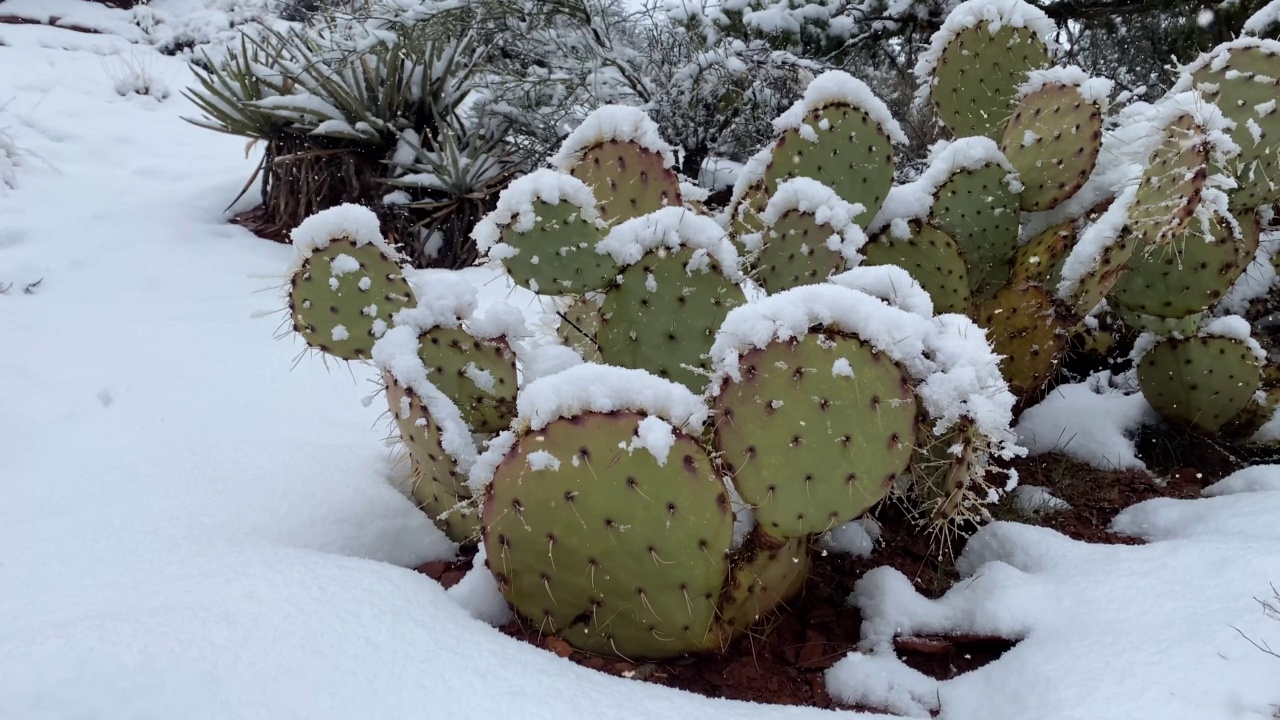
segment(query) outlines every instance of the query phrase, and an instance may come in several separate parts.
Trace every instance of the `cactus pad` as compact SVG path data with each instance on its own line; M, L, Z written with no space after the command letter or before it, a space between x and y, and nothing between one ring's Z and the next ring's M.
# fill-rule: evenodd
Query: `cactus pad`
M775 612L801 590L811 567L808 538L796 538L783 542L756 533L749 537L741 550L735 553L729 584L722 596L720 609L721 623L733 633L745 630Z
M598 363L603 362L597 339L597 334L601 320L600 307L604 296L599 293L590 293L573 298L564 310L559 312L561 321L557 328L557 336L568 346L578 352L586 362Z
M916 400L906 375L890 358L852 335L831 333L811 333L802 339L777 343L746 353L740 361L741 381L726 383L716 398L715 446L743 499L753 507L761 530L775 537L790 538L825 532L866 512L887 494L897 476L908 468L916 431Z
M940 186L932 211L932 223L956 241L968 269L969 287L976 300L981 300L1006 283L1010 275L1012 258L1017 246L1020 218L1019 197L1005 182L1010 172L992 161L976 168L959 170Z
M974 424L966 418L941 436L935 435L930 427L923 423L918 432L916 451L911 462L912 494L918 513L930 523L943 523L961 515L974 490L972 481L986 471L981 444L982 436Z
M866 258L861 265L896 265L907 271L931 296L937 313L968 313L971 300L967 269L956 242L945 233L931 226L912 223L910 237L905 239L893 237L890 231L883 232L864 245L861 251Z
M591 187L597 199L599 216L612 225L667 207L679 207L682 203L678 176L666 165L663 155L645 148L637 142L611 140L594 145L585 151L569 173Z
M1168 243L1186 229L1200 203L1208 174L1210 150L1205 142L1187 142L1203 131L1191 114L1184 114L1175 119L1166 129L1166 135L1162 143L1153 153L1138 187L1135 201L1129 212L1127 231L1135 235L1138 243L1136 249L1144 251L1151 245Z
M293 327L311 347L345 360L369 359L373 345L389 326L394 313L414 303L413 293L399 266L373 243L358 245L352 240L340 238L311 253L292 276L289 297Z
M1021 209L1033 212L1053 209L1074 195L1083 185L1093 170L1101 148L1103 117L1101 108L1095 103L1087 101L1076 87L1060 84L1049 84L1024 96L1019 102L1004 132L1000 148L1018 172L1022 183Z
M1280 55L1273 48L1251 40L1222 45L1193 65L1189 80L1202 91L1205 101L1215 103L1225 116L1236 123L1231 137L1240 147L1241 153L1230 162L1230 169L1240 187L1230 193L1231 210L1251 212L1261 205L1269 204L1280 198L1280 114L1276 107L1280 94Z
M1046 45L1031 28L1005 24L993 33L989 22L982 22L957 33L943 50L935 69L935 81L931 89L931 95L941 118L957 137L986 136L997 141L1013 113L1018 87L1024 83L1030 71L1048 67L1051 63Z
M754 278L762 288L771 293L781 292L800 285L821 282L845 269L847 260L839 248L831 249L828 241L835 235L837 243L843 244L845 228L818 221L820 216L795 208L785 212L763 232L763 245L754 257Z
M662 658L708 648L719 640L714 625L719 594L728 577L728 557L733 521L726 490L699 443L677 431L663 466L649 449L627 450L644 416L633 413L590 413L559 420L521 437L497 468L484 505L484 539L490 567L505 598L543 632L557 634L576 647L594 653L627 657Z
M1210 223L1210 235L1206 236L1200 222L1192 222L1185 231L1168 242L1151 246L1133 254L1129 261L1129 269L1112 290L1109 303L1125 310L1156 317L1176 319L1203 313L1226 293L1252 259L1245 240L1228 218L1216 215Z
M885 130L864 110L845 104L832 104L810 111L801 127L785 130L773 147L772 160L765 171L765 192L771 196L784 180L794 177L807 177L831 187L845 202L863 205L864 211L856 220L864 227L881 207L893 181L894 163L891 141Z
M1200 432L1215 433L1226 424L1237 418L1247 407L1261 382L1261 369L1258 361L1243 342L1231 338L1202 336L1185 339L1166 339L1145 353L1138 364L1138 378L1144 397L1161 416L1171 422Z
M430 381L459 407L464 420L473 432L485 434L494 433L507 428L515 414L517 383L515 356L505 339L484 340L472 337L465 330L457 328L435 327L422 334L419 339L419 355L429 374Z
M535 292L552 295L561 294L576 294L603 289L617 273L617 267L608 256L595 253L595 246L604 236L604 231L592 220L583 217L582 209L566 198L555 204L536 199L531 201L535 219L528 229L518 229L514 223L501 228L501 241L518 252L502 257L502 264L517 283Z
M1074 220L1047 229L1020 247L1015 254L1009 285L1032 283L1055 288L1060 282L1063 263L1077 241L1077 232Z
M461 512L459 504L468 502L470 494L465 484L467 478L460 472L456 461L443 447L440 428L422 402L411 389L402 387L389 373L383 372L388 405L411 460L413 472L412 496L418 505L451 540L462 543L474 539L479 533L479 512Z
M1033 394L1042 388L1051 377L1066 349L1068 339L1066 325L1059 317L1052 297L1043 287L1028 284L1019 286L1008 285L978 307L978 323L987 330L995 352L1003 356L1001 370L1015 395L1022 397Z
M624 269L619 283L606 292L597 336L602 357L610 364L641 369L683 384L698 393L705 387L710 365L704 357L710 349L716 331L730 310L746 301L743 291L702 254L700 262L694 258L697 251L687 248L676 250L662 247L647 253L640 261ZM702 374L689 368L701 368Z

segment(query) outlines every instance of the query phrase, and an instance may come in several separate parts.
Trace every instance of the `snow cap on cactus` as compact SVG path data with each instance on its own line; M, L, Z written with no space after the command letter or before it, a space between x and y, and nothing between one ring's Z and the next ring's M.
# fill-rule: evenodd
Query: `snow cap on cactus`
M667 207L652 213L635 218L614 226L596 248L597 252L610 255L620 266L630 266L640 261L648 252L661 248L672 250L688 248L695 252L686 270L691 273L704 268L709 260L715 260L724 276L735 283L743 279L738 252L729 240L725 229L714 220L681 207Z
M786 212L795 211L811 215L816 223L831 228L834 233L826 239L825 246L830 250L840 253L844 260L855 263L862 259L859 250L867 241L866 235L854 220L865 212L865 207L858 203L848 203L838 196L834 190L820 182L806 177L795 177L780 184L760 217L768 227L773 227ZM763 232L743 237L744 244L748 250L758 250L765 240Z
M843 71L831 70L820 75L809 83L802 97L772 123L780 133L790 129L801 130L811 112L833 104L848 104L865 112L888 136L895 144L907 144L908 138L883 101L863 82Z
M926 170L912 182L892 188L879 212L867 228L868 233L876 233L898 220L923 220L929 217L938 195L939 188L958 172L979 169L993 164L1008 172L1002 180L1010 193L1021 193L1022 185L1015 170L994 140L986 137L966 137L953 141L940 140L931 147Z
M411 390L420 398L431 418L441 428L441 446L452 456L462 474L466 474L475 462L477 451L473 436L456 404L428 380L428 371L419 354L419 333L416 328L406 325L390 329L373 346L373 361L378 368L390 374L398 384ZM407 395L402 401L399 412L403 418L410 413Z
M931 296L910 273L900 267L891 265L856 267L828 278L831 283L862 292L885 301L893 306L927 319L934 317L934 306Z
M1114 82L1106 78L1091 77L1082 69L1074 65L1070 65L1030 71L1027 81L1017 88L1019 97L1025 97L1050 85L1061 85L1076 88L1085 101L1097 105L1104 113L1109 107L1111 94L1114 88Z
M538 219L535 201L557 206L562 202L568 202L576 208L581 219L600 228L605 227L596 210L596 199L590 187L573 176L550 169L540 169L514 180L500 193L496 208L477 223L470 236L476 241L478 252L500 259L513 256L520 251L501 242L502 230L509 226L518 233L525 233L533 228Z
M565 140L559 151L549 162L552 167L566 173L570 172L587 150L600 143L612 141L636 143L643 148L661 156L666 167L671 167L676 163L673 148L662 139L658 126L644 111L634 107L619 105L608 105L597 109L585 118Z
M853 334L889 356L917 381L917 394L934 422L934 433L941 434L967 416L992 440L998 454L1010 457L1018 452L1010 425L1015 400L999 370L999 357L993 352L981 328L962 315L945 315L927 318L857 290L830 283L796 287L732 310L720 328L710 352L715 370L714 389L728 379L741 380L739 360L747 351L805 336L815 324Z
M1246 34L1262 35L1274 26L1280 25L1280 0L1273 0L1268 4L1262 7L1243 24L1242 29Z
M290 239L298 255L290 272L296 271L305 259L315 251L326 249L333 240L345 238L354 242L358 248L372 243L389 259L398 260L400 255L386 242L381 233L379 220L376 214L368 208L360 205L346 203L314 213L290 232Z
M914 70L917 79L922 85L918 93L921 98L927 95L932 84L935 69L944 49L962 31L986 22L990 33L994 34L1005 26L1030 28L1052 53L1058 48L1055 38L1057 28L1053 21L1039 8L1020 0L966 0L955 7L948 15L943 24L930 40L930 46L920 57Z
M661 418L677 429L696 435L706 422L709 411L703 400L682 385L656 376L646 371L591 363L584 363L532 382L523 388L519 397L517 425L536 431L561 418L569 418L588 412L604 413L630 411Z

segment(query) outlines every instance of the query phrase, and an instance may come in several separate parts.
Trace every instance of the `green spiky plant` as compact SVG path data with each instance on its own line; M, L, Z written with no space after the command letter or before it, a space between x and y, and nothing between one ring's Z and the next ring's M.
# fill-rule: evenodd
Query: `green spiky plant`
M197 86L185 92L204 116L189 119L194 125L263 143L262 162L246 184L246 192L257 179L263 204L257 231L280 239L311 214L344 203L358 203L376 209L390 238L415 266L465 267L476 257L469 233L518 166L502 142L500 132L485 132L462 119L458 109L476 86L482 54L467 34L445 40L428 23L403 27L391 40L371 35L360 24L323 11L309 17L305 26L283 30L258 25L242 31L240 43L217 62L206 57L196 72Z

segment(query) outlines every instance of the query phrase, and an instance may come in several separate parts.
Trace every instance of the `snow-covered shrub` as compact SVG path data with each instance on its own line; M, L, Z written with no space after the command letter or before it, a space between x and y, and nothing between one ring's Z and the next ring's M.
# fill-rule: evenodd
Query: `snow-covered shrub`
M121 52L104 61L104 69L108 77L112 82L114 91L123 97L131 95L149 96L161 102L171 95L168 85L164 78L157 77L155 68L145 55L137 53L126 54Z
M394 34L380 30L378 21L321 13L301 28L280 30L262 25L243 33L239 47L197 74L199 86L186 92L205 116L191 121L203 127L264 141L260 188L268 217L286 231L318 211L350 201L376 207L396 245L404 250L415 265L467 265L475 256L467 234L511 172L502 135L483 132L464 107L475 90L480 52L474 36L464 34L444 40L430 23L400 26Z
M4 129L0 127L0 189L16 187L17 177L17 168L19 161L20 152L16 144Z

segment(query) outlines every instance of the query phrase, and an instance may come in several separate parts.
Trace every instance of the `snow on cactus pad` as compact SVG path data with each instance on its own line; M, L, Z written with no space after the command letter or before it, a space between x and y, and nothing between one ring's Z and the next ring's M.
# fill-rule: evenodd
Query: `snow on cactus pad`
M1003 133L1001 150L1018 172L1023 186L1021 197L1021 210L1032 212L1051 210L1073 196L1085 183L1094 169L1102 144L1103 115L1111 87L1110 81L1092 80L1079 68L1073 67L1031 72L1027 83L1019 88L1020 99Z
M758 351L775 347L796 348L811 340L816 348L803 350L807 355L830 357L831 362L796 375L794 368L781 379L787 381L827 375L832 383L846 380L851 388L864 369L858 361L823 348L811 329L820 325L828 334L855 337L868 353L874 348L881 356L880 365L906 371L900 378L915 388L915 403L924 410L930 432L940 436L967 419L988 439L992 457L1012 457L1019 453L1010 428L1013 400L983 330L961 315L934 316L906 308L915 306L913 294L904 295L902 308L842 284L846 279L843 274L822 285L804 286L759 300L729 313L710 352L717 371L712 393L728 397L732 387L750 379L749 368ZM822 406L823 397L763 396L760 412L782 413L791 404L813 405L814 413L828 413L834 405ZM889 424L905 401L891 382L884 381L888 371L870 370L882 390L879 412ZM909 457L915 421L904 421L895 441L893 428L884 433L878 449L897 457L899 442ZM851 284L874 287L868 274L883 270L886 277L903 272L896 267L858 268L858 276L847 278ZM736 454L726 451L726 461L739 465L752 454L746 444ZM827 441L840 448L846 432L833 427ZM874 397L854 394L841 399L870 405ZM849 494L841 472L835 478L848 507ZM777 525L783 533L797 524L794 514ZM788 469L782 474L802 486L812 482L802 474L794 479ZM831 520L828 508L818 514L822 528ZM797 430L781 436L789 451ZM757 374L775 371L755 363ZM716 432L721 433L726 421L719 417ZM770 481L764 480L763 495L768 498ZM820 468L830 482L832 468ZM819 439L825 431L825 422L818 423ZM868 417L880 417L868 408ZM883 475L868 481L883 482Z
M1210 322L1197 336L1184 339L1168 338L1144 349L1137 366L1137 376L1144 397L1166 421L1201 432L1214 433L1238 417L1247 407L1261 383L1261 365L1266 356L1248 336L1248 323L1237 317L1226 317Z
M831 187L844 200L863 209L854 219L865 226L878 211L892 184L894 170L893 143L906 143L906 136L883 103L860 81L841 71L828 71L810 82L803 97L775 121L774 125L782 134L772 147L770 161L764 171L765 193L771 196L787 178L807 177Z
M1245 37L1220 45L1183 69L1183 75L1173 89L1174 93L1195 89L1203 94L1205 101L1213 103L1236 125L1230 136L1240 148L1240 154L1228 164L1239 187L1231 192L1231 209L1251 212L1259 206L1280 201L1280 113L1276 110L1280 97L1280 42Z
M596 209L596 198L589 187L574 177L548 169L541 169L515 180L500 193L496 209L478 223L472 233L480 252L500 261L517 283L535 292L546 294L578 294L602 289L618 271L608 258L597 253L596 246L606 232Z
M737 252L723 230L715 221L682 208L668 208L616 225L599 247L624 268L615 284L605 294L597 336L602 357L610 364L647 370L698 390L705 386L709 365L705 358L715 332L728 311L746 301L738 284L742 279Z
M291 237L297 253L291 276L288 296L293 327L311 347L344 360L369 359L376 341L388 329L393 313L413 303L413 292L396 260L397 256L381 237L377 216L366 208L354 205L342 205L311 216L293 230Z
M1112 290L1108 303L1129 312L1162 319L1184 318L1203 313L1223 297L1247 267L1258 247L1259 225L1252 213L1237 222L1236 218L1214 214L1207 227L1195 221L1182 233L1165 244L1155 245L1133 255L1129 261L1129 269Z
M658 127L642 110L630 106L610 105L598 109L586 117L564 142L559 152L551 161L552 166L582 181L595 192L600 216L610 223L625 221L667 207L682 206L680 183L674 169L674 152L662 139Z
M743 499L751 505L760 528L774 537L793 538L823 533L863 514L887 495L898 475L909 466L916 431L917 407L908 376L890 358L856 336L831 328L818 328L801 337L777 342L741 355L737 370L741 379L725 382L715 398L716 419L713 443Z
M693 437L707 416L702 400L678 385L641 371L583 364L530 383L521 399L520 430L493 444L478 464L471 484L485 489L484 538L489 564L501 590L520 614L581 649L605 655L660 658L713 647L720 641L714 629L717 603L729 572L728 558L734 522L728 495L705 450Z
M846 203L830 188L810 178L798 177L782 182L761 215L766 227L762 233L748 237L748 250L756 250L752 262L754 280L768 292L780 292L799 285L819 282L862 260L859 251L866 241L866 236L854 222L854 218L864 213L862 206Z
M1030 72L1051 66L1050 50L1054 49L1055 24L1039 9L1019 0L967 0L953 9L942 26L931 39L930 47L920 58L914 71L921 84L921 96L931 96L940 117L957 137L980 136L998 139L1012 114L1019 90Z

